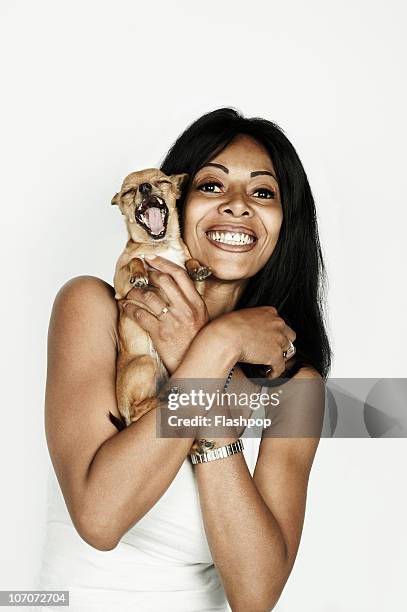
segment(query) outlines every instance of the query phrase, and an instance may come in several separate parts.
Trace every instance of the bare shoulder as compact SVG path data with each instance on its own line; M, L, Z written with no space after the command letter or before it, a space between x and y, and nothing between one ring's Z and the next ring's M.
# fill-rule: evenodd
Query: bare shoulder
M112 333L116 342L117 334L118 312L117 303L114 297L115 292L113 287L108 283L102 279L91 275L82 275L71 278L62 285L56 295L53 307L53 315L57 311L64 311L66 315L74 317L85 310L92 311L93 315L100 323L100 325L107 325Z
M116 301L114 297L114 289L112 286L102 279L91 275L82 275L71 278L62 285L57 294L56 299L80 299L93 301L97 301L101 300L107 307L113 310L113 305L116 309Z

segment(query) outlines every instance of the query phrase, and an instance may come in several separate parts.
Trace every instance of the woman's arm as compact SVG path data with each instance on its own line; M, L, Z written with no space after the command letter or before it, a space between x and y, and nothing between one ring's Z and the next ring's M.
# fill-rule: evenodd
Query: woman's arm
M308 477L318 441L314 439L302 439L298 441L273 440L275 448L269 452L264 451L262 460L258 463L254 480L251 476L242 453L221 460L196 465L196 474L206 532L212 555L221 577L230 605L234 612L266 612L273 609L279 598L292 569L298 548L303 525Z
M291 393L290 406L282 405L283 413L277 421L279 429L277 436L264 438L261 442L255 471L252 478L242 453L209 463L197 464L195 468L205 529L213 558L221 577L230 604L234 612L266 612L273 609L280 596L293 567L299 545L304 519L308 478L319 441L318 430L322 425L323 411L323 387L320 376L315 370L302 368L293 378L289 384L294 385L301 379L308 379ZM219 331L222 336L228 338L220 321ZM290 415L285 421L285 408ZM302 411L301 421L296 415Z
M173 480L190 449L194 438L156 438L156 410L152 410L141 419L118 433L108 418L109 410L118 417L115 389L117 342L116 333L118 312L111 287L99 279L85 276L72 279L59 290L53 306L48 335L48 362L45 405L46 436L51 458L72 520L82 538L95 548L106 550L114 548L122 537L160 498ZM182 363L181 375L186 377L225 378L233 361L228 352L220 348L216 355L209 354L207 345L203 344L196 350L188 351ZM172 376L179 376L176 370Z

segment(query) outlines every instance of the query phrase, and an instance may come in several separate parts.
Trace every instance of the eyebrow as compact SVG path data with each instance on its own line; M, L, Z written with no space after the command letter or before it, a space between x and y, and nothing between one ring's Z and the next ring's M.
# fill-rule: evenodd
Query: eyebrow
M209 162L200 167L198 171L202 169L207 166L211 166L219 168L227 174L229 174L229 169L221 164L213 163L214 162ZM253 177L261 175L268 175L272 176L277 182L277 180L275 176L272 172L264 170L260 170L258 171L254 171L250 173L250 176Z
M277 182L277 180L275 176L272 172L263 170L259 170L261 171L255 171L250 174L251 177L253 177L261 175L268 175L272 176Z

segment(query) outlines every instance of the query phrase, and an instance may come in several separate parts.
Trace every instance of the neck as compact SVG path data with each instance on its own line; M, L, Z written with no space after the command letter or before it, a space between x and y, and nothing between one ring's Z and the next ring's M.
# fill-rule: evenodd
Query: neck
M233 311L243 291L247 284L248 279L236 280L230 281L220 280L215 277L210 277L205 281L205 285L201 295L204 300L208 310L210 321L225 313Z

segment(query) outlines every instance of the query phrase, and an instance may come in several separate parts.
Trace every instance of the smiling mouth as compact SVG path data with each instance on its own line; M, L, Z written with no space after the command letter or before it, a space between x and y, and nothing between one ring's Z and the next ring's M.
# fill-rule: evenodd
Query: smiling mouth
M150 195L142 200L135 212L135 219L147 232L154 240L160 239L164 237L166 233L169 211L165 201L160 197L156 195Z
M206 231L205 233L208 238L213 242L220 244L232 246L249 246L253 245L257 242L257 238L253 235L242 232L225 231L215 230L210 231Z

